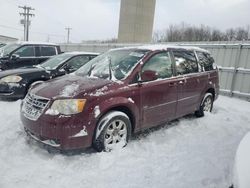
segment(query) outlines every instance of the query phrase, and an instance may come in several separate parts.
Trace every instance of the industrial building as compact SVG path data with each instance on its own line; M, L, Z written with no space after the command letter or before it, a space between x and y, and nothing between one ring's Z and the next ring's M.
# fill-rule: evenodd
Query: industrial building
M19 39L11 37L0 35L0 43L5 43L14 42L18 40Z
M152 38L153 27L155 10L156 0L121 0L120 17L119 25L118 42L121 43L146 43L151 42Z

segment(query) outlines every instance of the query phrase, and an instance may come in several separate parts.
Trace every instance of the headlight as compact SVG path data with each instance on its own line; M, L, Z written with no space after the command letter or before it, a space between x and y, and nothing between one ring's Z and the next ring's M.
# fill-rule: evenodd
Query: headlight
M58 113L66 115L76 114L82 112L84 108L86 101L85 99L64 99L62 100L58 100L54 101L51 107L51 111L52 110L56 112L60 112Z
M22 77L18 76L8 76L6 77L5 77L1 79L0 78L0 82L13 83L19 83L22 79Z

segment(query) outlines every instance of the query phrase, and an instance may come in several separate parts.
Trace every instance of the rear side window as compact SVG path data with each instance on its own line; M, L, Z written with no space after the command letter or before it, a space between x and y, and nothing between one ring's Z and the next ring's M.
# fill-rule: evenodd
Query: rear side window
M14 54L19 55L21 57L34 57L35 55L35 50L33 46L24 46L20 48L15 52L14 53Z
M214 70L214 65L213 67L214 61L214 60L210 55L210 54L203 52L196 52L199 60L200 64L204 71L207 71Z
M150 58L143 67L142 70L142 72L150 70L151 71L155 71L157 74L158 78L163 78L161 79L172 77L173 74L172 69L172 64L171 59L169 55L169 53L159 53Z
M56 55L56 51L55 47L49 46L42 46L41 49L41 56L52 56Z
M176 69L177 75L181 75L185 74L194 73L198 72L198 64L196 60L196 58L194 52L185 50L179 50L177 51L173 51L174 56L176 64Z

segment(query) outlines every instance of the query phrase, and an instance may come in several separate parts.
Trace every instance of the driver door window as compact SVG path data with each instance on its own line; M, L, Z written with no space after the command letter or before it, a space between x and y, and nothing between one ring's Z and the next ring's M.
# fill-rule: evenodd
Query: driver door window
M21 57L34 57L35 55L35 51L33 46L24 46L22 47L15 52L13 53L20 56Z
M156 72L157 78L160 79L169 78L173 76L173 71L171 59L169 53L165 52L166 53L160 53L155 55L149 59L143 67L142 69L142 73L145 71L152 71Z

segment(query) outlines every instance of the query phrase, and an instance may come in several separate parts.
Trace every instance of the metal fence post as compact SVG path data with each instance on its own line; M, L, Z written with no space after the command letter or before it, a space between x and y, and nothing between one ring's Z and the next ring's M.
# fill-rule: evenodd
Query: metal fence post
M230 95L232 98L233 94L233 93L235 85L237 73L237 69L239 65L240 61L241 55L243 44L239 44L237 52L237 55L235 61L232 80L230 91Z

